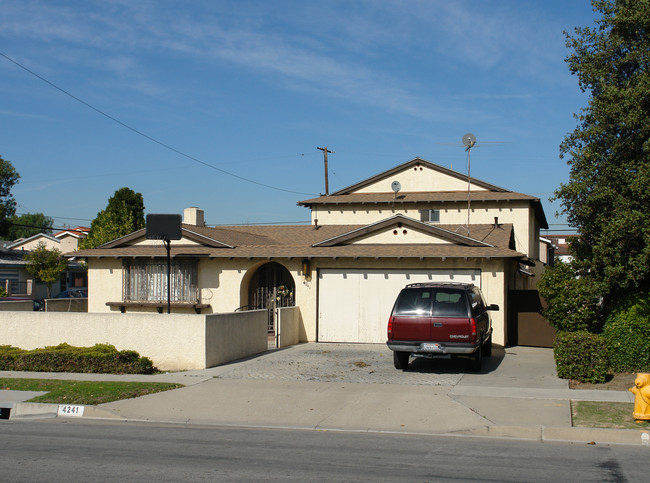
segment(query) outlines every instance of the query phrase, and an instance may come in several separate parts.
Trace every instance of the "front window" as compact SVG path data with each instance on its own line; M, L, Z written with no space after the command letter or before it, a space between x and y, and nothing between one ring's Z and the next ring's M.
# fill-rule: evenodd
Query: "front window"
M124 301L151 302L167 302L167 262L164 258L157 260L123 260L123 297ZM181 302L198 303L197 260L172 260L170 273L171 287L170 302Z

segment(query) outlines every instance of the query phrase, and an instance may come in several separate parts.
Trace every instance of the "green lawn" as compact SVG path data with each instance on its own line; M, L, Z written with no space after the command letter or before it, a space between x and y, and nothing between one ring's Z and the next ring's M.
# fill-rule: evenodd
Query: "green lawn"
M639 422L634 420L632 415L634 407L634 403L610 402L576 401L571 402L573 426L578 427L605 428L630 429L650 429L650 422L646 421Z
M0 389L7 390L34 391L47 391L47 394L33 398L29 402L64 404L96 405L113 401L137 397L150 394L180 388L183 384L138 382L121 382L109 381L105 382L87 381L61 380L17 378L0 378Z

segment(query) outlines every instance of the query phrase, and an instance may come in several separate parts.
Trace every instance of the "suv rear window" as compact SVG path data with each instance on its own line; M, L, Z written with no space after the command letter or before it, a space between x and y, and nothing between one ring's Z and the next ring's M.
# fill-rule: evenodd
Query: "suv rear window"
M396 302L393 314L401 316L423 316L446 317L468 317L468 311L467 298L464 290L451 288L406 288L400 294Z
M431 309L431 289L415 288L407 289L401 291L396 302L393 313L396 315L420 315L429 316Z

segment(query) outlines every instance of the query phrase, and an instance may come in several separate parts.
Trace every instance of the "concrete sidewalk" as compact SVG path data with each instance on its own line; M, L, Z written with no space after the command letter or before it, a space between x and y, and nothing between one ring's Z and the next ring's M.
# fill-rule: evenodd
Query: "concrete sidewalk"
M324 430L368 431L520 438L534 440L609 443L640 445L643 431L581 428L571 427L570 400L633 402L633 395L627 391L570 390L567 381L556 378L552 350L526 347L495 348L493 357L485 359L482 373L467 373L462 360L417 360L412 362L408 372L394 370L391 354L385 345L309 343L267 353L245 360L210 369L148 376L0 372L0 377L27 377L84 380L113 380L178 382L187 386L177 390L85 408L83 417L131 421L159 421L185 424L226 425ZM11 404L11 419L56 416L58 406L20 402L13 393ZM7 396L0 390L0 407ZM23 402L34 396L26 394Z

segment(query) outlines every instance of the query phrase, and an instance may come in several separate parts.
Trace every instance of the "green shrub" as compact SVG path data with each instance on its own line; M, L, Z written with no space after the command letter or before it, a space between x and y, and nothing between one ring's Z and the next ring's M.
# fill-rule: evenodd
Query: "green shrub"
M6 345L0 346L0 370L32 371L41 372L111 373L118 374L150 374L156 371L151 360L140 356L136 351L117 351L114 346L107 344L98 344L92 347L73 347L66 343L55 346L51 346L28 351Z
M588 272L580 267L579 262L564 263L559 261L552 267L548 267L542 276L537 286L540 294L545 299L547 306L541 313L557 331L586 331L598 334L602 329L602 314L600 290L597 283L590 277Z
M575 332L557 332L553 349L558 377L566 379L574 379L582 382L599 383L604 382L608 371L608 364L605 337L585 331Z
M650 372L650 296L644 294L621 302L613 308L604 326L603 335L606 340L611 369L616 372Z

